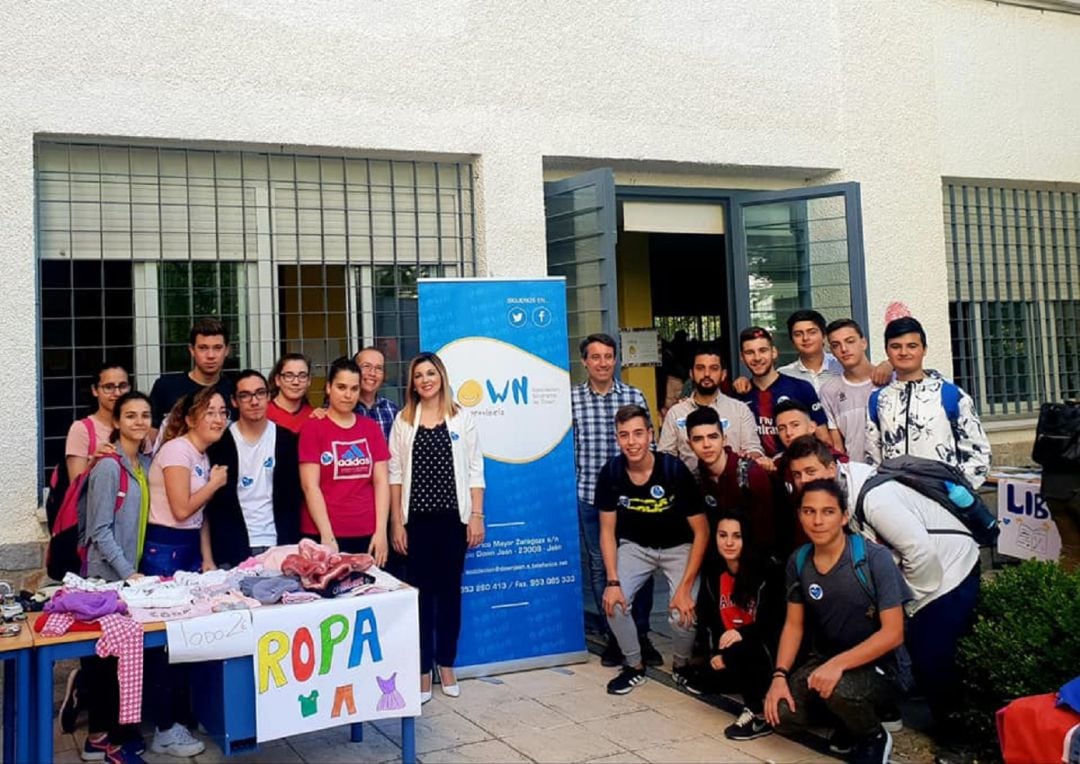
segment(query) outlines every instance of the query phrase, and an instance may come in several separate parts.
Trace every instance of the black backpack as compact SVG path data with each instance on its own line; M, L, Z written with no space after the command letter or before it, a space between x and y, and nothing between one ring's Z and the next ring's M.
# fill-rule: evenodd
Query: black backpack
M1041 406L1035 443L1032 454L1033 460L1043 466L1041 494L1054 511L1068 510L1080 524L1080 401L1068 401L1064 403L1045 403Z
M856 502L855 516L859 523L867 525L863 506L866 493L880 485L895 480L937 503L948 511L962 523L967 530L961 531L950 529L926 529L929 534L968 534L981 546L994 546L1000 533L996 517L984 503L958 467L940 461L907 455L882 461L876 473L863 484ZM964 496L965 507L960 505L956 499Z

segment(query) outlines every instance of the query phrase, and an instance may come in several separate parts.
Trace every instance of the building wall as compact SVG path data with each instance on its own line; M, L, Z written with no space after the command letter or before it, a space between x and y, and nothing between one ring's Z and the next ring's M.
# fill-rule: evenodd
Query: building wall
M1062 180L1080 180L1074 125L1080 124L1080 17L968 0L918 0L902 3L772 1L646 4L486 3L452 0L407 4L212 2L113 3L62 1L0 8L0 178L0 260L5 274L5 320L0 325L0 345L7 350L7 384L0 388L0 446L6 461L0 476L0 511L10 543L36 538L36 426L32 412L36 380L33 140L39 134L322 148L333 151L421 153L477 158L479 274L537 275L545 272L542 184L546 157L592 164L627 162L698 185L711 176L750 176L803 184L857 179L862 185L871 331L878 338L885 304L904 298L931 328L931 363L948 369L947 313L940 189L942 175Z

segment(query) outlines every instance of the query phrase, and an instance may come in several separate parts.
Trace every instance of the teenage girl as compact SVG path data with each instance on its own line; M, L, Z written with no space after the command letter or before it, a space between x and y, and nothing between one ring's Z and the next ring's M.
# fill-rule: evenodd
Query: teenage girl
M88 477L86 493L87 514L85 536L88 547L87 574L109 582L139 578L138 565L149 507L148 472L151 458L142 452L142 444L151 429L152 416L150 398L141 392L128 392L116 399L111 409L115 427L108 441L114 448L110 457L101 452ZM87 761L106 761L121 764L135 764L143 747L142 737L137 730L118 728L119 690L116 658L92 656L81 660L87 702L89 731L80 756ZM127 474L127 488L118 507L122 475Z
M203 525L203 509L208 500L227 482L227 468L221 465L211 468L205 450L221 438L228 424L228 415L224 397L211 386L182 397L174 406L163 425L162 442L152 462L149 476L150 512L140 569L146 575L171 576L180 571L195 572L213 567L208 526ZM183 758L198 755L205 747L179 720L188 714L187 672L182 664L169 665L163 651L155 650L146 653L146 667L155 732L151 747L154 752Z
M443 362L433 353L422 353L411 361L409 369L409 389L404 408L395 419L391 433L391 524L394 547L400 554L408 556L408 579L419 591L421 699L424 703L432 697L432 665L438 664L443 694L454 698L461 694L453 671L461 622L461 584L466 550L481 544L484 538L483 494L484 490L483 460L477 429L469 413L454 403Z
M379 567L385 564L389 548L386 529L389 506L388 461L390 455L381 429L375 421L354 413L360 390L360 370L353 360L343 357L331 363L326 384L327 413L325 417L307 419L300 432L299 445L300 479L305 505L301 512L301 534L335 550L351 553L370 553Z
M764 717L764 699L769 686L776 647L786 608L784 592L783 569L768 559L766 551L755 546L746 516L740 509L722 509L719 513L715 540L718 554L717 575L706 582L709 604L702 617L710 632L713 652L702 683L712 689L737 693L743 697L744 709L736 722L725 729L725 737L736 740L748 740L770 734L773 730Z
M114 452L114 445L110 440L114 425L113 412L118 399L131 389L128 373L121 365L106 362L100 367L90 387L90 391L96 402L95 410L85 419L74 422L69 429L65 445L65 461L69 482L73 480L91 466L94 461L100 457ZM91 449L87 423L94 429L95 448Z
M298 433L306 420L311 416L313 409L307 399L311 381L311 363L309 358L301 353L287 353L278 360L269 376L270 401L268 405L267 416L270 420L294 433Z

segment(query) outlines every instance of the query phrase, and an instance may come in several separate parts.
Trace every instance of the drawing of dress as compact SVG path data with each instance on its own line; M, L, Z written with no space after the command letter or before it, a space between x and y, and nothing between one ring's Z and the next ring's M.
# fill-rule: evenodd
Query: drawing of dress
M390 677L386 679L376 676L379 689L381 693L376 709L378 711L389 711L402 709L406 705L404 700L396 688L396 671Z

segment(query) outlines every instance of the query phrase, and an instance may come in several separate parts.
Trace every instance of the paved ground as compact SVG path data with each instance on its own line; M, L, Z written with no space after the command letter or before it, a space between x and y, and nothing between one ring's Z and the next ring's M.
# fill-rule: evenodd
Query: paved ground
M485 679L463 680L461 698L444 698L436 687L435 699L426 704L416 726L418 758L423 762L772 762L819 762L826 759L823 754L776 735L737 744L723 738L723 728L733 720L729 714L654 680L621 697L607 695L604 686L615 670L602 667L594 655L586 664L524 672ZM349 744L347 727L304 735L265 745L255 754L229 759L233 762L383 762L400 760L400 737L397 723L365 724L365 741ZM74 735L59 735L56 741L56 762L77 762L85 731L85 717ZM206 752L190 761L205 763L224 760L220 751L211 741ZM146 761L176 763L175 759L146 752Z

